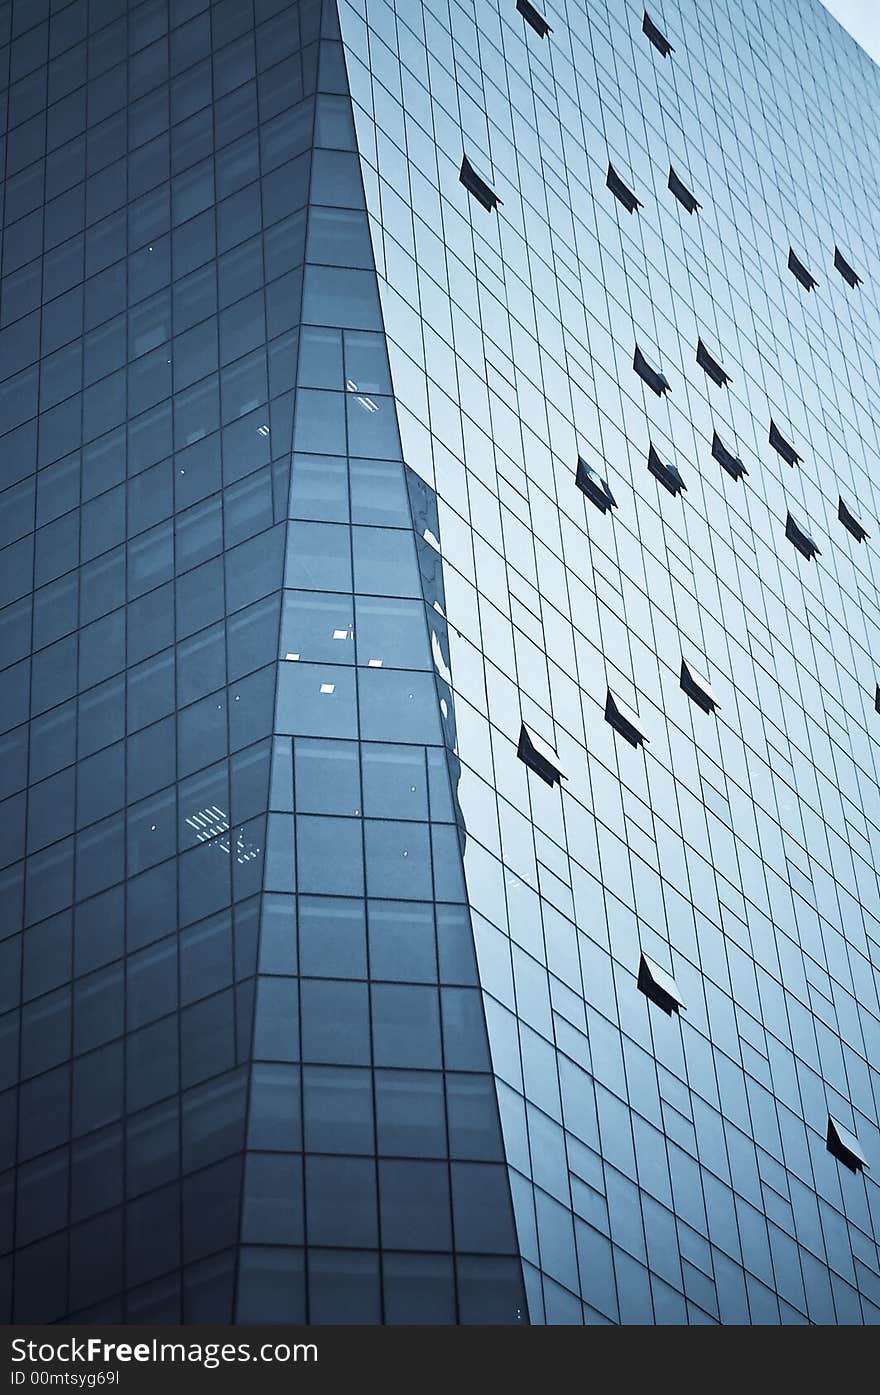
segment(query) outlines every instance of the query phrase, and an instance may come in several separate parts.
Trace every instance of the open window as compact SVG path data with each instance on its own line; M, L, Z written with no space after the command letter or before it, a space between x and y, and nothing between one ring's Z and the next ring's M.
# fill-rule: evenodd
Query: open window
M720 463L727 473L737 481L748 473L747 469L740 458L724 446L717 432L713 432L712 454L714 459Z
M848 508L841 497L839 497L838 519L858 542L862 542L869 536L868 532Z
M549 785L554 786L566 777L561 768L558 756L554 748L532 729L523 722L521 726L521 730L517 752L519 758L543 780Z
M868 1166L867 1161L856 1136L845 1128L829 1114L826 1140L828 1151L854 1173L861 1171Z
M670 391L670 386L664 374L650 364L636 344L633 362L633 368L642 379L659 397Z
M649 448L648 467L651 474L672 494L676 496L687 488L676 466L670 463L663 463L652 444Z
M579 489L604 513L617 506L615 499L605 479L592 467L579 456L576 473L576 482Z
M609 163L606 180L607 186L615 196L630 213L644 206L641 202L615 171L613 165Z
M521 15L540 37L544 38L553 31L551 27L535 7L527 0L517 0L516 8Z
M789 250L788 265L789 269L794 275L799 282L806 290L811 291L817 284L816 280L797 256L791 247Z
M790 512L788 512L785 533L786 537L807 560L813 560L816 556L821 555L818 547L810 535L797 525Z
M720 705L716 696L708 680L704 677L690 664L682 657L680 680L680 685L683 691L699 706L707 713L713 713Z
M667 57L673 51L673 47L645 10L642 28L644 33L653 45L663 57Z
M782 435L771 418L769 434L769 443L782 457L789 465L794 466L802 462L802 458L795 449Z
M837 246L835 246L834 263L834 267L843 277L852 288L858 287L861 283L861 279L849 262L845 259Z
M633 747L638 747L649 740L637 714L611 692L610 687L607 692L605 712L605 718L619 734L623 736Z
M697 363L718 386L724 387L731 381L730 377L715 358L709 352L701 338L698 338L696 357Z
M668 188L691 215L701 207L700 203L679 177L670 165L668 181Z
M460 181L465 187L487 211L492 211L503 202L492 189L476 172L466 155L463 155L460 173Z
M666 1014L671 1015L685 1009L684 1003L680 995L674 977L641 952L638 979L638 988Z

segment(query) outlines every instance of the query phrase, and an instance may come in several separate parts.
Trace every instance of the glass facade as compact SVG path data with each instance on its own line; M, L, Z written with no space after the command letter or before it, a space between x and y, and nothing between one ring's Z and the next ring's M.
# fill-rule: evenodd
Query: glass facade
M0 1320L41 1322L670 1323L875 1323L880 1315L880 1193L865 1168L880 1159L880 933L876 540L878 203L868 177L879 145L880 73L814 0L791 16L767 0L569 0L8 0L0 5L0 110L4 167L0 363Z

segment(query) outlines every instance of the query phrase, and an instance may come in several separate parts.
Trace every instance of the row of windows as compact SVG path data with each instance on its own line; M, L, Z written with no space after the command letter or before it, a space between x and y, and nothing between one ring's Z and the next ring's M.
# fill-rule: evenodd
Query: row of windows
M166 1260L162 1277L127 1290L124 1300L118 1295L123 1270L115 1255L121 1244L121 1213L113 1217L109 1241L100 1221L79 1227L70 1249L71 1321L97 1323L217 1323L326 1324L520 1324L525 1320L521 1261L517 1258L384 1250L381 1255L365 1251L248 1244L227 1249L236 1239L237 1210L224 1209L225 1228L214 1236L213 1255L180 1268L181 1256L175 1249ZM16 1320L27 1321L37 1312L43 1321L56 1321L67 1313L68 1238L62 1233L19 1254L16 1270ZM177 1230L174 1202L165 1198L160 1221L145 1221L139 1243L159 1243ZM630 1261L588 1226L582 1225L608 1266ZM95 1257L106 1254L105 1265ZM607 1321L600 1313L592 1320ZM552 1284L559 1296L565 1291Z
M181 333L260 288L265 282L277 280L276 294L283 293L283 276L299 267L304 259L305 209L271 225L261 234L256 186L248 186L246 214L241 197L233 198L228 220L220 215L217 225L213 208L176 228L173 234L158 226L126 261L126 229L114 218L106 240L102 228L100 242L79 235L54 252L2 278L1 327L15 326L0 338L2 378L28 365L25 355L41 334L41 351L46 356L130 308L133 329L144 332L136 317L150 314L150 307L133 308L148 297L152 306L160 303L159 294L173 282L174 333ZM368 239L363 212L327 207L311 210L310 231L311 260L320 260L320 251L347 252L346 265L362 267Z
M170 916L163 913L161 932L166 936L146 953L135 953L129 957L130 987L129 1010L132 1015L129 1026L139 1027L153 1020L158 1012L168 1012L174 1007L175 953L173 908ZM188 1006L207 987L212 993L230 982L232 974L230 938L230 917L227 913L184 933L182 938L181 969L184 1005ZM77 984L76 993L78 1050L83 1050L119 1033L120 1027L113 1022L121 1010L121 1004L115 1001L122 995L114 991L114 983L119 987L122 964L117 964L105 971L89 975ZM307 935L300 946L301 953L308 961L310 969L319 967L315 955L321 953L326 971L330 969L329 955L334 946L342 943L338 935L328 936L329 942L325 953L321 936L321 924L344 927L335 913L336 905L333 900L322 902L309 899L301 904L308 920ZM264 948L267 955L266 968L274 972L293 968L291 954L283 935L285 921L291 925L292 902L273 897L270 901L269 934ZM455 943L466 947L468 928L464 907L446 906L440 908L444 913L442 917L438 914L438 929L444 932L440 939L441 965L445 982L450 958L456 958ZM88 951L99 964L102 958L93 951L103 930L102 921L113 915L113 898L104 897L90 907L81 907L91 913L89 923L78 915L76 936L77 960ZM62 1008L65 999L63 994L50 993L49 997L33 1005L29 1023L29 1060L40 1049L39 1032L40 1014L45 1013L47 1022ZM241 917L237 912L236 919L248 943L236 947L236 974L255 973L256 943L255 917L250 915L247 926L241 924ZM30 963L29 980L44 967L39 961L39 946L63 944L58 938L58 924L35 930ZM696 999L697 1019L694 1025L705 1033L707 1029L700 982L694 970L686 969L685 981ZM278 1008L277 1032L272 1028L272 1040L277 1043L286 1042L282 1008L288 992L284 984L278 984L270 999ZM600 1042L616 1030L609 1021L605 1026L591 1014L590 1031L594 1051L600 1050ZM539 1010L536 1016L526 1012L526 1019L544 1036L553 1038L549 1015ZM630 973L639 961L640 949L637 932L634 927L626 957L631 963ZM522 990L527 1004L532 997L528 984L536 985L532 973L521 978L517 971L518 994ZM735 1030L728 1044L726 1032L720 1046L738 1060L739 1050ZM570 1030L566 1030L567 1051L579 1060L582 1052ZM570 1008L564 1015L570 1020L579 1021L584 1029L583 1007L579 1011L573 999ZM714 1022L718 993L708 985L707 992ZM810 1088L811 1108L821 1107L822 1091ZM594 965L601 977L604 972L596 955L584 961L584 974L588 964ZM727 1107L735 1112L730 1116L739 1122L740 1114L734 1096L730 1096ZM553 1086L551 1086L543 1106L552 1112ZM202 1021L219 1020L212 1009L206 1008ZM651 1050L650 1031L645 1017L643 1030L646 1035L645 1045ZM524 971L531 966L536 974L539 967L532 961L521 961L520 966ZM325 905L329 914L313 919L312 910L320 911ZM616 1090L624 1100L626 1093L621 1076ZM588 993L591 1003L596 996L596 983ZM345 991L350 999L354 996L356 1010L359 993ZM55 938L50 940L42 931L52 929ZM401 920L406 920L407 908L401 907ZM613 997L609 1009L617 1018ZM354 957L350 952L348 958L355 973ZM459 994L458 999L461 1003L467 998L467 994ZM121 945L117 945L108 953L119 952ZM250 1031L247 1027L244 1041L249 1041ZM145 1037L144 1048L147 1055L149 1043ZM68 917L68 964L70 945ZM342 910L349 908L349 903L342 902ZM198 1033L192 1039L195 1046L198 1042ZM753 1071L760 1080L764 1073ZM740 1126L748 1129L747 1118ZM425 908L416 908L423 917ZM446 931L454 931L451 941ZM460 978L456 969L451 977ZM683 1063L677 1068L683 1075ZM336 953L340 967L343 960ZM727 1097L722 1088L722 1102ZM115 937L121 940L121 929ZM790 1100L790 1094L784 1091L784 1096ZM471 1023L477 1019L470 1013ZM778 1059L775 1052L771 1051L774 1060ZM625 982L630 980L625 970ZM561 990L561 984L557 979L557 988ZM479 1014L475 1004L472 1011ZM109 1007L109 1020L105 1022ZM218 941L221 951L218 958ZM599 1027L604 1027L600 1037ZM351 923L358 923L355 916Z
M522 723L518 748L518 756L547 783L553 786L566 777L560 766L554 749L528 725ZM606 695L605 717L609 724L633 746L638 747L648 742L649 738L637 714L609 688ZM682 656L680 675L680 687L707 714L714 713L720 705L710 683Z
M284 1147L297 1148L301 1146L298 1076L297 1068L269 1064L256 1066L252 1099L252 1120L257 1126L250 1141L253 1147L269 1149ZM389 1072L389 1111L384 1117L389 1125L395 1100L398 1108L395 1112L403 1128L403 1117L407 1120L407 1137L401 1132L398 1144L390 1149L391 1153L415 1157L432 1155L437 1142L431 1122L437 1113L437 1090L429 1087L438 1077L409 1076L413 1101L420 1100L421 1108L407 1104L407 1088L405 1079L400 1093L392 1086ZM173 1155L178 1148L177 1100L155 1108L150 1116L143 1115L132 1128L132 1161L136 1151L141 1162L134 1188L140 1192L151 1185L146 1154L151 1134L161 1133L164 1150ZM226 1082L217 1079L210 1087L200 1087L190 1097L192 1107L186 1111L194 1127L199 1116L206 1117L212 1098L222 1113L222 1129L234 1131L239 1115L229 1094L233 1083L227 1075ZM340 1105L339 1129L344 1129L346 1118L360 1140L353 1151L373 1153L373 1134L363 1129L364 1107L347 1111L342 1106L342 1098L348 1093L357 1095L363 1105L370 1086L365 1082L354 1092L350 1081L347 1089L344 1076L349 1072L339 1072L338 1089L331 1092ZM219 1139L197 1138L194 1132L190 1134L187 1155L190 1168L208 1162ZM108 1143L113 1146L113 1131L109 1130L77 1145L80 1154L93 1145L99 1156ZM319 1069L308 1072L315 1087L314 1101L319 1103L321 1096L317 1075L326 1079L328 1071ZM28 1180L39 1184L39 1173L44 1165L50 1169L56 1159L46 1158L29 1172ZM333 1147L330 1117L325 1135L327 1152ZM593 1180L593 1171L586 1172L575 1160L573 1170ZM603 1191L601 1163L594 1185ZM610 1193L613 1171L606 1170L606 1185ZM581 1147L575 1155L586 1161L585 1151ZM364 1082L363 1074L355 1070L350 1073ZM591 1143L595 1141L593 1129L587 1132ZM575 1124L575 1132L580 1136L583 1130ZM327 1101L332 1116L333 1108L332 1099ZM637 1140L644 1132L637 1126ZM66 1114L62 1098L60 1113ZM399 1079L406 1073L395 1073ZM222 1107L225 1098L229 1107ZM317 1117L311 1121L317 1127ZM657 1156L652 1150L647 1156ZM607 1221L603 1227L607 1234Z
M380 1228L383 1248L429 1251L459 1250L466 1253L510 1253L513 1247L508 1203L495 1162L417 1159L353 1156L308 1152L305 1157L282 1152L249 1152L246 1158L241 1237L246 1241L274 1245L304 1242L304 1221L308 1221L309 1241L319 1245L371 1248L378 1245ZM180 1205L180 1185L175 1178L162 1190L141 1196L129 1210L129 1282L138 1282L179 1259L180 1229L175 1212ZM183 1230L191 1254L199 1207L198 1187L205 1173L189 1173L183 1185L187 1216ZM161 1224L161 1239L145 1233L151 1224ZM67 1169L59 1165L57 1180L63 1186ZM200 1225L210 1229L210 1209L206 1210ZM233 1169L242 1163L236 1155L228 1163ZM104 1214L108 1226L118 1218ZM458 1244L453 1246L453 1220Z
M410 1159L458 1159L464 1161L501 1161L503 1153L494 1100L494 1079L488 1073L291 1064L284 1062L253 1062L187 1087L125 1120L125 1139L112 1105L96 1131L72 1137L69 1157L64 1143L31 1157L32 1103L26 1086L21 1120L22 1162L19 1167L20 1243L26 1244L57 1225L67 1208L66 1185L68 1175L73 1185L70 1206L73 1222L114 1205L124 1184L128 1200L149 1193L179 1171L190 1174L243 1147L246 1136L249 1149ZM47 1217L27 1213L48 1187L62 1190L46 1207ZM41 1107L60 1101L55 1090L38 1101ZM90 1169L98 1170L104 1190L91 1186ZM0 1176L0 1195L10 1176ZM250 1108L245 1101L250 1082Z
M229 1072L256 1053L249 1141L252 1147L345 1151L415 1157L443 1156L448 1146L446 1128L455 1127L455 1149L460 1157L500 1157L487 1106L492 1090L479 989L308 979L260 976L252 1047L249 1006L255 985L250 980L155 1021L138 1014L127 1033L128 1065L123 1070L122 997L110 972L80 982L77 1000L77 1058L73 1063L74 1135L83 1137L122 1115L124 1076L129 1110L153 1112L131 1122L131 1191L149 1190L157 1181L135 1145L157 1135L157 1112L166 1116L169 1153L178 1152L178 1091L185 1090L184 1110L194 1132L183 1139L188 1168L204 1164L213 1142L198 1133L198 1120L210 1112L228 1130L239 1117ZM70 1090L70 994L52 994L35 1004L22 1036L24 1075L19 1123L20 1161L31 1161L64 1144L71 1123L64 1102ZM676 979L640 950L637 989L669 1018L687 1008ZM868 1166L858 1138L831 1114L826 1135L826 1149L854 1172ZM571 1077L571 1126L576 1134L594 1139L583 1091L589 1082L576 1069ZM300 1061L308 1113L303 1134L300 1119ZM373 1131L374 1095L380 1108L379 1137ZM17 1035L12 1017L13 1074ZM594 1019L598 1050L600 1020Z
M607 186L623 206L631 213L644 206L609 162L606 180ZM668 187L686 210L691 214L702 206L670 165ZM793 249L789 247L788 267L803 286L811 291L818 283L795 253ZM861 284L861 279L835 245L834 266L853 289Z
M272 209L288 196L278 187L303 168L303 154L310 142L314 102L308 101L280 114L272 123L276 149L263 165L259 187L252 182L262 163L249 137L236 143L215 162L209 158L169 180L165 169L160 189L149 189L158 179L150 178L135 191L127 174L132 160L124 155L103 176L109 190L95 195L90 182L87 206L83 184L48 204L45 212L46 246L41 264L39 255L43 240L42 179L35 179L14 198L14 181L7 190L7 221L12 210L23 215L4 232L3 322L8 324L39 304L41 273L45 301L69 293L54 309L68 313L76 284L85 274L93 279L101 272L112 303L125 293L124 272L117 260L125 254L127 237L131 254L143 248L131 262L130 300L136 300L164 283L160 272L169 262L168 230L174 220L175 276L181 276L213 255L216 244L225 251L259 228L261 200L265 224L272 222ZM337 107L321 106L318 117L318 134L328 148L314 149L312 203L344 206L326 217L345 218L345 209L361 201L347 195L361 181L352 150L354 137L349 114L345 130ZM102 319L100 299L87 309L90 329ZM43 335L64 343L54 321L43 325ZM276 247L287 230L276 229L270 236ZM275 168L280 160L289 160L282 172ZM361 258L349 265L364 264Z
M205 159L202 148L192 152L197 158L188 160L185 153L172 157L168 136L150 142L140 151L121 155L109 168L76 183L54 198L44 195L44 177L40 162L9 182L5 208L4 271L8 274L40 254L42 239L48 251L85 227L98 225L128 202L133 203L160 184L171 182L175 224L185 221L188 214L204 207L202 192L207 187L224 198L251 181L261 167L263 176L310 147L314 105L307 101L289 109L261 126L259 145L255 131Z
M72 1041L59 1019L74 1020L73 1051L78 1056L120 1035L124 1016L129 1030L141 1028L175 1010L187 1008L253 975L301 974L305 977L436 984L452 989L476 988L478 980L467 908L463 902L385 900L323 896L265 893L262 899L229 907L181 931L175 927L175 909L157 896L142 926L134 908L122 906L122 892L111 891L89 904L83 902L30 929L25 935L0 942L0 964L3 970L0 1005L6 1013L22 1002L30 1062L60 1052L59 1061L67 1058ZM452 1031L474 1030L476 1007L455 996L446 999ZM53 1044L41 1039L52 1023ZM461 1055L455 1069L466 1069ZM108 927L101 919L116 916Z
M211 102L212 94L218 103L273 67L289 89L302 91L301 62L313 70L317 65L318 7L292 9L273 0L258 0L262 12L253 18L249 6L239 5L235 38L227 25L217 25L217 7L168 30L161 20L150 42L133 50L130 42L136 27L136 11L120 17L114 0L111 22L93 30L86 43L82 33L59 53L47 53L47 25L40 25L12 47L10 68L9 124L16 168L20 167L42 134L42 113L49 103L49 133L56 145L89 124L97 125L126 107L142 120L155 114L155 89L174 81L176 105L194 110L201 104L191 93L192 82L203 91L202 104ZM338 75L327 71L326 88L339 91ZM54 31L64 16L54 15ZM55 43L65 44L60 33ZM325 49L339 48L325 42Z
M146 415L161 405L167 421L174 413L173 449L181 450L217 429L224 419L226 431L243 430L242 418L267 396L265 341L271 338L269 368L276 371L291 342L285 333L291 328L298 275L258 290L175 339L173 363L167 298L160 296L150 305L135 357L128 357L124 314L86 338L86 356L78 341L0 384L0 410L10 427L23 427L40 411L53 414L46 422L49 439L40 449L50 460L62 417L69 429L57 443L53 458L67 454L71 444L70 425L75 423L78 439L92 442L135 416L141 419L133 428L150 433L155 419ZM349 345L352 367L362 369L365 377L347 379L348 405L339 397L317 395L311 388L301 391L302 433L308 438L321 411L329 419L335 451L345 451L345 429L364 436L364 447L351 440L351 454L389 459L390 443L397 443L396 426L364 387L371 378L366 352L358 354L354 335ZM374 276L358 269L335 269L331 279L325 266L309 263L304 274L303 318L325 323L337 315L353 331L374 329L378 318ZM334 367L333 334L327 335L326 373Z
M226 736L225 703L209 701L189 711L210 730L203 734L197 722L184 724L169 718L91 756L83 752L78 763L30 788L26 818L24 793L0 803L0 866L8 866L26 854L30 855L127 807L131 873L183 848L228 831L231 780L232 823L240 824L265 809L268 750L259 744L228 760L223 757L235 738ZM364 817L369 880L388 887L387 895L431 896L427 784L419 747L364 743L362 788L357 742L333 742L296 738L298 835L301 889L326 877L308 859L328 856L339 838L338 860L345 854L345 868L337 871L340 891L363 880L360 837L351 824L310 817L327 813L349 819ZM431 780L434 857L445 862L440 846L451 838L439 825L454 818L452 808L434 786L436 770ZM270 714L258 707L258 715L268 727ZM321 785L330 775L335 783L327 789ZM282 808L294 808L288 796Z
M7 521L24 535L0 553L0 607L19 601L29 610L32 583L36 622L34 652L176 578L179 599L192 596L192 616L178 615L178 639L187 636L223 613L222 558L226 558L228 612L278 584L269 558L279 556L283 539L277 531L263 538L269 553L262 553L253 535L264 535L279 513L279 466L265 464L269 451L265 409L242 420L242 428L224 437L226 470L249 469L250 473L215 493L222 483L218 436L207 439L203 449L178 454L175 474L168 460L39 528L35 535L25 530L27 515L33 516L33 482L9 491ZM347 527L333 524L293 523L290 550L291 586L311 590L343 591L386 596L420 596L411 535L400 529L382 529L369 518L390 510L397 492L386 486L394 464L386 456L351 456L354 564ZM271 419L289 451L289 401L275 401ZM54 473L55 485L76 497L79 470L74 456L67 480ZM363 409L349 398L357 422ZM344 394L326 395L337 399L342 411ZM393 413L384 412L385 421L393 423ZM202 567L200 580L191 572Z
M788 266L795 277L806 290L811 291L818 285L817 281L791 247L789 247ZM861 284L861 279L844 257L837 246L835 246L834 257L834 266L853 289Z
M516 9L530 26L543 39L552 32L552 28L542 14L527 0L516 0ZM665 57L674 50L670 42L651 18L646 10L643 16L643 32L655 48Z
M575 477L577 486L601 512L605 513L618 505L607 483L597 470L579 457ZM674 496L687 489L678 468L672 463L662 461L653 445L649 445L648 464L649 472ZM820 555L820 549L812 538L796 521L789 510L786 517L785 536L808 561ZM735 480L747 473L742 461L725 448L716 431L713 436L712 455ZM860 543L870 535L839 497L838 518L850 534ZM789 451L799 459L771 422L770 442L786 457Z
M400 1247L413 1251L448 1247L450 1186L439 1165L426 1160L381 1159L377 1167L373 1159L311 1155L304 1158L268 1151L250 1153L246 1160L245 1215L246 1238L270 1245L302 1240L302 1207L307 1200L310 1239L326 1245L364 1245L363 1232L375 1233L378 1179L383 1227ZM191 1210L201 1185L227 1171L235 1180L231 1192L238 1193L240 1159L234 1157L186 1178L182 1197L176 1177L154 1192L142 1195L130 1209L128 1262L137 1282L179 1261L177 1218L182 1198L187 1212L187 1251L203 1250L203 1225ZM651 1245L652 1229L662 1214L668 1223L661 1227L677 1254L676 1230L671 1213L644 1192L640 1203L629 1180L608 1169L609 1211L623 1223L618 1234L626 1250L645 1258L645 1238L654 1264L676 1283L676 1276ZM64 1158L49 1160L27 1178L19 1203L25 1221L29 1220L29 1206L54 1184L57 1195L51 1210L56 1223L63 1217L68 1171ZM105 1213L120 1200L111 1170L122 1143L114 1129L95 1142L93 1166L111 1184L103 1214L114 1252L121 1216ZM683 1252L702 1274L708 1309L714 1308L710 1248L678 1217ZM455 1212L459 1220L463 1189L472 1188L479 1194L499 1173L490 1164L453 1163ZM507 1235L499 1232L502 1187L489 1194L494 1220L485 1219L466 1249L509 1252ZM573 1174L576 1210L608 1235L607 1207ZM93 1202L87 1174L89 1153L81 1148L72 1175L78 1194ZM80 1251L85 1236L96 1249L97 1227L77 1227L73 1245ZM265 1200L275 1202L279 1231L271 1234ZM546 1192L535 1194L539 1212L555 1207ZM636 1211L628 1224L620 1210L629 1205ZM167 1127L156 1152L166 1152ZM406 1222L413 1228L410 1237L400 1234ZM393 1189L399 1188L399 1212ZM302 1193L305 1164L306 1198ZM432 1214L439 1201L439 1216Z
M241 983L192 1003L176 1003L176 947L173 936L129 964L142 974L124 993L123 964L91 974L71 987L53 992L25 1007L0 1019L0 1077L3 1087L36 1079L115 1041L126 1041L128 1109L140 1109L177 1090L179 1079L184 1089L232 1068L247 1050L247 1032L236 1033L236 1018L242 1013ZM261 974L257 983L257 1005L252 1047L254 1059L320 1065L399 1067L466 1072L490 1070L479 988L437 985L436 953L425 982L402 980L398 972L392 978L326 978ZM322 957L324 970L333 971L331 948L322 947L318 935L323 925L330 936L339 926L339 912L303 923L311 938L302 940L307 959ZM376 973L381 974L405 936L383 942L383 924L393 924L395 913L384 923L379 908L370 953L377 958ZM352 938L348 960L357 958L358 943ZM294 972L297 966L286 953L285 969ZM345 966L344 943L335 956ZM398 917L398 928L406 919L405 907ZM31 1095L41 1094L36 1083Z
M259 1144L256 1146L266 1146L270 1147L274 1146L278 1147L278 1143L272 1141L271 1136L269 1141L263 1144Z

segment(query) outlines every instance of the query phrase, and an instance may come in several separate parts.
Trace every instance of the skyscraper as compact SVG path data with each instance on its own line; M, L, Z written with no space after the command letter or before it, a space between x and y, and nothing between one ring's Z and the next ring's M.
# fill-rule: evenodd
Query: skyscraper
M869 1323L880 1317L880 1195L866 1168L880 1160L880 886L877 879L880 608L876 592L880 73L814 0L655 0L362 0L18 0L0 5L5 170L0 321L1 874L0 1317L19 1321L469 1323Z

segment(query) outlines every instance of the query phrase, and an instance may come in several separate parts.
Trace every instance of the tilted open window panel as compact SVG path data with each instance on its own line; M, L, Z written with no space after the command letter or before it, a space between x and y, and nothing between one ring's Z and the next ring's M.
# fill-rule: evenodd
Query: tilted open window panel
M848 261L844 257L837 246L835 246L834 263L835 269L840 273L852 289L861 285L862 279L855 271Z
M634 353L633 368L642 379L659 397L670 391L670 385L664 374L649 363L637 344Z
M826 1141L828 1151L853 1172L859 1172L868 1166L866 1158L862 1150L857 1137L829 1114Z
M714 459L720 463L727 473L737 481L749 473L740 458L724 446L717 432L713 432L712 454Z
M642 30L653 45L663 57L667 57L674 49L670 42L650 17L647 11L644 11Z
M702 206L693 194L678 176L674 169L670 166L668 181L668 188L691 215Z
M502 200L482 178L477 173L466 155L463 155L460 173L460 181L465 187L487 211L492 211L498 206L502 204Z
M789 465L794 466L802 462L802 458L792 445L783 436L771 418L769 434L769 443L782 457Z
M838 519L858 542L862 542L870 536L865 528L846 506L842 497L839 497Z
M785 533L787 538L807 560L812 560L817 556L821 555L818 547L812 537L797 525L790 512L788 512Z
M612 692L610 687L607 692L605 712L605 717L612 727L632 745L637 748L649 740L644 728L637 714L616 696Z
M578 487L595 506L605 513L611 508L617 507L614 497L605 479L579 456L576 473L576 482Z
M561 780L567 778L562 770L557 753L553 747L523 721L517 751L518 757L544 781L551 786L558 784Z
M789 269L800 283L806 290L811 291L817 284L816 280L797 256L791 247L789 250L788 265Z
M670 463L663 463L652 444L649 448L648 467L651 474L672 494L676 496L687 488L676 466Z
M540 37L544 38L552 32L551 26L535 7L527 0L517 0L516 8L521 15Z
M731 381L730 377L715 358L711 355L701 338L698 338L698 342L696 354L696 360L699 365L718 386L724 387Z
M642 952L640 959L638 978L638 988L663 1011L668 1015L685 1010L685 1006L673 977Z
M712 713L721 706L708 680L704 677L690 664L682 657L680 680L680 685L683 691L699 706L707 713Z
M615 196L631 214L638 208L644 207L642 203L620 177L615 170L613 165L609 162L606 180L607 186Z

